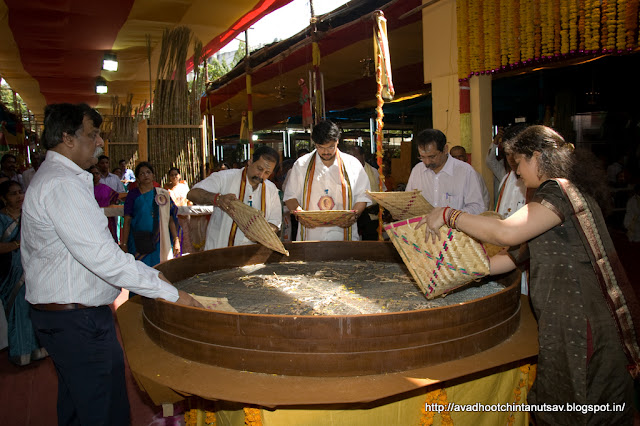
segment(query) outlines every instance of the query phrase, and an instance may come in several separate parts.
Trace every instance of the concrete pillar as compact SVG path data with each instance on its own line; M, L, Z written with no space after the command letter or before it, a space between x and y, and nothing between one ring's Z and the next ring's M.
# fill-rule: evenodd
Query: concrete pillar
M460 129L460 99L457 73L435 78L431 81L432 87L432 99L433 127L442 131L446 135L450 147L461 144Z
M472 165L475 169L481 173L489 191L492 200L494 199L493 188L493 173L486 167L485 158L486 154L492 142L492 79L490 75L471 76L470 83L470 101L471 123Z
M432 93L433 128L440 129L455 146L460 143L460 118L457 56L458 58L457 45L456 5L455 0L442 0L429 6L422 10L423 30L424 80L426 84L431 83Z
M470 82L471 137L469 142L461 132L460 95L460 86L458 80L458 57L456 4L455 0L441 0L422 10L423 27L424 81L432 84L433 127L444 132L451 147L460 144L471 154L472 166L481 173L493 198L493 176L486 166L484 159L491 142L492 110L491 76L484 75L471 77Z

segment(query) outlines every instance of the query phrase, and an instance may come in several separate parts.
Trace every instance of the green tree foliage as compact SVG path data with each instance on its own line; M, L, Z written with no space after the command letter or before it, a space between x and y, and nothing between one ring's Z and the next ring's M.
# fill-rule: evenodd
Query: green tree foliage
M209 81L215 80L221 77L230 71L231 67L224 61L220 62L215 58L213 57L208 60L208 75Z
M246 44L244 41L240 41L238 49L235 54L231 64L231 68L235 67L238 63L244 59L246 55Z

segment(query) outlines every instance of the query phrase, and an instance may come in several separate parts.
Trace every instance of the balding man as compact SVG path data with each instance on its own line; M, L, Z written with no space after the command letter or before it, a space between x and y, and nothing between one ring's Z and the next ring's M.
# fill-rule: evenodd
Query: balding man
M448 155L448 148L446 137L440 130L432 129L426 129L417 134L415 138L421 162L413 168L407 184L406 191L420 190L424 198L435 207L443 207L447 206L473 214L478 214L487 210L487 205L483 198L482 182L477 173L468 163L460 161Z

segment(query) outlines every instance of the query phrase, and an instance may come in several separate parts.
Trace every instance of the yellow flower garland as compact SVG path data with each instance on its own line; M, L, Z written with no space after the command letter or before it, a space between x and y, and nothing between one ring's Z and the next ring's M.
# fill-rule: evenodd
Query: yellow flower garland
M470 74L469 57L469 42L468 44L469 37L467 21L468 17L468 0L461 0L456 2L458 45L458 75L461 80L465 78Z
M553 52L554 56L559 56L561 51L561 29L562 31L561 23L560 0L554 0L552 5L553 19L553 38L554 36Z
M199 416L204 418L204 424L209 426L213 426L217 424L215 412L205 410L197 409L192 409L184 412L185 426L197 426Z
M509 0L500 0L500 22L505 24L500 25L500 32L499 32L501 41L500 48L500 64L501 68L505 68L509 63L509 57L513 43L513 31L509 30L514 27L512 25L513 15L512 10L509 6Z
M485 71L490 69L491 61L493 54L493 46L491 34L492 25L491 20L491 2L487 1L483 1L482 4L483 30L484 38L484 60L482 65L481 63L481 70Z
M439 404L446 407L449 403L445 389L437 389L427 393L425 402L421 409L420 425L427 426L433 425L434 418L436 413L433 411L425 411L426 406L432 404ZM441 426L452 426L454 424L449 411L443 411L439 413L442 417L441 422Z
M513 40L512 52L510 55L510 64L519 64L521 60L521 35L520 14L515 12L520 10L520 0L514 0L514 6L511 12L513 14L512 21L513 24L512 27L514 35Z
M586 0L579 0L579 22L578 27L580 38L579 47L579 51L582 52L586 49L586 3L585 5Z
M597 51L600 47L600 0L592 0L592 40L591 51L593 52Z
M474 75L494 72L523 65L528 66L531 62L551 58L555 59L574 54L591 54L599 52L618 52L631 51L638 48L639 0L457 0L456 5L458 32L458 69L460 81Z
M262 426L262 419L260 409L248 407L244 407L245 421L245 426Z
M584 4L585 18L585 23L584 21L585 29L585 46L584 48L586 52L590 51L592 47L592 34L593 30L592 19L592 2L599 0L585 0Z
M639 19L638 10L638 0L633 0L628 2L626 6L625 20L626 38L626 49L630 51L636 46L636 38L637 24Z
M541 0L539 9L541 25L540 24L541 36L541 43L540 56L544 58L548 57L552 55L553 37L553 31L552 0Z
M626 0L618 0L616 9L615 7L612 13L616 14L616 10L617 8L618 16L617 25L610 29L612 32L617 28L616 34L615 49L621 53L626 47L626 9L630 6ZM610 50L614 49L613 40L612 39ZM613 4L614 0L608 0Z
M569 32L570 28L569 21L569 6L567 2L562 2L559 7L560 15L560 28L561 26L560 35L560 54L568 54L570 49L569 46Z
M568 14L569 13L568 21L569 27L569 53L573 53L577 52L579 40L578 35L578 1L573 0L569 2Z

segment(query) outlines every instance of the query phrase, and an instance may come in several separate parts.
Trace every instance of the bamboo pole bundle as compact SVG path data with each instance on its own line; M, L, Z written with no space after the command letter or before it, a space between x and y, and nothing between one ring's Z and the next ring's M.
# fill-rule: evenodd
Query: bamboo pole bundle
M124 159L127 163L125 167L133 169L138 158L137 131L137 123L136 119L133 115L133 108L132 104L133 98L133 94L129 94L125 102L121 103L118 96L112 96L112 113L110 118L109 149L109 153L111 160L111 166L115 167L120 159Z
M190 30L185 27L179 27L172 30L165 30L162 37L154 96L154 104L150 115L149 132L149 158L156 170L156 180L163 183L167 180L166 172L173 166L180 168L183 178L192 184L198 180L203 166L200 161L201 143L201 121L199 107L199 94L201 93L202 79L199 69L202 53L202 43L194 39ZM186 63L187 57L192 40L194 44L194 79L191 92L187 82Z

